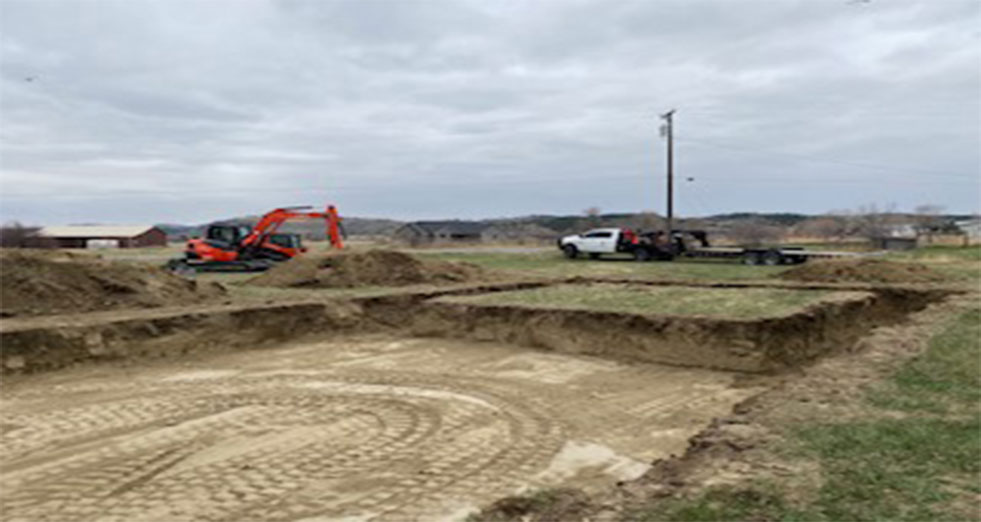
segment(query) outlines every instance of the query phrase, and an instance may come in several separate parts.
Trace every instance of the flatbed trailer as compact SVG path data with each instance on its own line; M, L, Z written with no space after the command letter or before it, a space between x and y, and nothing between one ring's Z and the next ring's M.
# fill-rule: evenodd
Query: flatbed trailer
M748 265L763 265L800 264L812 259L826 259L858 256L859 254L852 252L820 251L812 251L794 247L779 247L765 248L743 247L693 247L680 252L677 257L737 259Z
M767 265L800 264L812 259L822 259L860 256L855 252L811 251L798 247L714 247L709 244L706 232L699 230L674 230L670 241L665 233L635 233L629 229L607 228L591 230L585 233L560 238L557 245L567 258L572 259L584 254L594 259L604 255L619 254L631 255L637 261L659 260L666 261L682 258L709 258L738 260L747 265Z

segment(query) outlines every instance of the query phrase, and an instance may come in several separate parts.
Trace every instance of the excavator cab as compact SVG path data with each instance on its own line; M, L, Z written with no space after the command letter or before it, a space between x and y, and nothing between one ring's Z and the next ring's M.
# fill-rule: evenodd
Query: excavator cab
M211 246L228 250L237 248L244 238L248 236L251 231L251 227L242 225L213 224L209 226L206 231L205 238Z

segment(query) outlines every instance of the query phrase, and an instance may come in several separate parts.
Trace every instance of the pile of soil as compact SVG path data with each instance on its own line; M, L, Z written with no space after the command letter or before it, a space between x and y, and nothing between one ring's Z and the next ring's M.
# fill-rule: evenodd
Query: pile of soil
M127 308L146 308L202 302L223 294L224 290L216 284L198 285L196 281L187 280L156 267L109 261L93 256L51 251L17 250L0 250L0 317L50 315Z
M810 262L781 273L778 277L789 280L811 282L856 282L879 283L921 283L940 282L945 280L944 276L935 272L926 266L918 263L894 262L876 259L850 259L844 260L837 259Z
M423 260L401 252L386 250L371 250L360 252L342 252L323 255L307 255L294 258L250 280L247 284L261 286L282 287L347 288L365 286L402 286L416 284L441 284L465 282L482 278L484 271L475 265L431 260Z

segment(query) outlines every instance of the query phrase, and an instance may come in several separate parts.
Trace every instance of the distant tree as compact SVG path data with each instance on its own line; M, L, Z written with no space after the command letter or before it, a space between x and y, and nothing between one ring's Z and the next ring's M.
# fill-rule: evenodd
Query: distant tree
M665 228L666 223L663 217L652 211L644 211L623 220L623 226L642 231L653 231Z
M27 227L16 221L12 221L4 224L0 229L0 246L7 248L21 248L29 246L30 239L36 236L40 227Z
M854 233L860 237L872 240L886 236L891 232L892 225L896 224L895 204L890 204L886 206L884 210L879 210L876 204L870 204L868 205L860 206L853 215L854 223Z
M761 220L741 220L732 224L726 232L726 235L731 239L741 244L748 246L760 246L778 242L783 239L785 232L784 228L766 222Z
M819 238L824 241L841 241L848 236L851 226L848 216L831 214L822 216L811 218L803 222L796 226L794 231L796 235Z
M916 206L914 210L916 215L916 229L917 235L926 235L928 243L932 243L934 233L940 231L944 228L945 222L941 215L945 207L933 204L924 204Z
M601 208L593 206L583 210L583 215L585 216L585 220L584 225L588 227L599 227L602 223L601 212Z
M678 228L694 230L704 230L709 228L710 222L703 218L682 218L678 227Z

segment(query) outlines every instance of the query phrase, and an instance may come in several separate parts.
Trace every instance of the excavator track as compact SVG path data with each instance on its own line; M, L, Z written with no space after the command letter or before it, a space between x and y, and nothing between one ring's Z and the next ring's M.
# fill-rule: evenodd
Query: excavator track
M269 259L261 259L221 262L193 262L183 258L179 258L168 261L164 268L172 272L180 275L207 272L261 272L269 269L276 265L276 261Z

